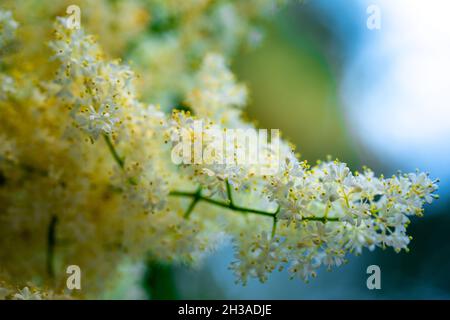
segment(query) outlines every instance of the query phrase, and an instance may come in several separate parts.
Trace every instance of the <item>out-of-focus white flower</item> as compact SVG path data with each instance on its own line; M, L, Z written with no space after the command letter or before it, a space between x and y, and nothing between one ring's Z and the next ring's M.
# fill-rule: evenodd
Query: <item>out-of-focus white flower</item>
M2 74L0 74L0 101L2 100L6 100L8 96L15 92L16 89L15 84L13 78L10 77Z
M14 300L42 300L42 297L40 293L36 291L37 292L33 292L27 287L22 288L24 289L19 289L19 293L16 293L14 296Z
M234 75L227 67L224 57L218 54L210 53L204 59L201 67L196 77L195 86L189 94L188 100L196 115L203 117L214 119L219 119L223 117L223 113L234 107L241 108L246 105L247 95L247 91L245 85L237 84Z
M15 37L16 29L18 28L18 24L13 18L12 13L13 12L9 11L0 10L0 53Z

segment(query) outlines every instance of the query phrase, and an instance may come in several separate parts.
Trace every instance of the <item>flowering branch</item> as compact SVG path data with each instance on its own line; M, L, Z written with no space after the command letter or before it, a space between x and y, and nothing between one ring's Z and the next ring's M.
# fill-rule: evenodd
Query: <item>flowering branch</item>
M172 191L168 194L171 196L188 197L193 198L196 202L203 201L218 206L235 211L243 213L250 213L258 215L270 217L275 220L279 210L278 208L275 212L270 212L262 210L238 206L230 202L226 202L210 198L202 195L197 192ZM301 221L317 221L325 223L329 221L339 221L339 218L315 217L304 217Z
M189 217L198 202L202 201L231 210L247 214L249 213L273 218L272 236L275 235L277 220L277 215L280 209L279 206L275 212L270 212L262 210L244 207L235 205L232 197L231 186L226 179L226 185L228 200L225 202L201 195L202 190L200 186L195 192L173 191L169 193L170 196L187 197L193 198L189 206L184 215L185 219ZM115 161L123 171L125 163L122 157L118 153L108 135L105 134L104 137L109 150ZM319 217L303 217L301 221L317 221L325 223L329 221L339 221L339 218ZM135 180L130 179L130 183Z
M132 37L145 31L150 37L159 36L157 30L147 30L148 21L115 30L111 42L105 37L106 52L80 25L73 27L72 17L57 18L49 45L54 63L35 63L32 68L23 68L23 58L33 61L48 61L47 50L33 50L42 46L41 28L14 35L18 25L11 13L0 8L0 55L8 54L7 61L0 67L0 210L5 213L0 224L0 253L1 257L0 297L31 298L49 297L25 288L15 295L14 290L27 280L36 279L55 293L64 289L64 282L55 281L56 268L75 261L89 269L83 276L89 288L73 294L94 296L95 291L104 288L104 279L113 278L121 265L151 255L157 262L194 263L223 241L224 236L231 236L235 252L230 268L243 285L251 278L267 281L269 273L286 268L292 277L298 277L306 281L322 266L329 268L342 265L348 254L361 254L362 250L391 247L397 252L407 250L411 239L406 232L412 216L423 216L425 205L437 199L438 180L432 180L426 172L401 173L389 177L377 176L368 168L355 172L338 160L319 161L314 166L300 160L291 144L272 132L270 136L261 133L243 114L248 97L246 86L238 81L228 65L229 56L220 54L237 51L255 30L250 23L264 16L274 0L255 1L251 4L228 0L191 7L204 23L192 25L189 10L178 11L171 5L149 0L144 9L133 5L131 14L149 10L149 17L162 10L179 22L173 29L173 36L159 53L138 42L131 55L143 78L139 81L130 66L110 56L129 56L124 50ZM225 35L234 41L223 42L220 37L205 37L205 26L216 25L217 13L226 2L239 25L246 26L239 35L229 29ZM158 101L175 106L172 115L145 101ZM59 230L70 243L70 249L59 255ZM183 59L183 54L203 59L198 68L193 68L190 59ZM24 44L19 55L10 50L15 43ZM216 205L221 216L203 214ZM192 190L180 188L186 181L191 181ZM14 280L13 285L3 286L3 278ZM244 191L251 191L252 198L247 203ZM200 221L187 220L194 211ZM266 217L251 221L249 214ZM181 104L168 97L183 97ZM149 53L155 63L145 63ZM25 255L31 263L22 263ZM210 205L197 206L201 201ZM96 23L94 18L85 23ZM84 143L90 140L94 147ZM20 18L26 23L26 15Z

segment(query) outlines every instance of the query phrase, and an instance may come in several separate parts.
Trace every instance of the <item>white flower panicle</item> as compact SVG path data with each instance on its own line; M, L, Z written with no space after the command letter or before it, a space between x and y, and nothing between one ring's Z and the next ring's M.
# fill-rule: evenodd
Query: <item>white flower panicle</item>
M230 269L234 271L234 272L237 277L237 282L247 283L249 277L258 278L261 282L265 282L268 278L268 273L272 272L277 269L282 262L284 257L281 245L281 239L278 237L273 237L268 233L264 231L262 233L247 235L241 233L236 240L239 244L236 248L235 258L238 259L230 264Z
M0 264L1 274L0 289L0 299L49 299L65 289L66 273L58 267L76 262L83 271L83 290L72 294L78 297L99 297L111 284L122 264L151 258L160 262L196 264L225 240L232 239L236 252L230 267L240 282L245 284L253 277L265 282L274 270L283 270L306 281L315 276L321 267L330 268L344 264L349 254L359 255L364 249L392 247L395 251L408 250L409 238L407 230L411 217L423 215L425 205L435 200L438 181L421 172L377 177L372 171L352 172L344 162L334 161L318 162L314 167L297 157L291 145L270 131L270 138L241 116L247 99L247 88L238 82L226 63L257 29L253 21L271 11L273 0L219 1L183 1L131 0L112 6L108 0L79 0L86 8L86 29L99 31L105 51L82 28L71 28L66 18L58 18L50 45L55 63L45 63L49 58L41 39L50 34L47 26L61 7L44 5L31 16L26 1L3 0L16 7L18 20L26 24L29 18L44 22L18 32L21 53L3 58L15 38L17 24L9 11L0 10L0 57L5 67L0 72ZM122 9L136 17L132 30L126 31L127 24L120 23L114 28L99 27L103 11L95 9L102 8L112 15L106 21L113 21ZM142 75L136 76L129 66L109 58L109 54L136 58L133 64ZM193 111L166 111L181 101ZM31 278L50 291L38 289L28 283ZM243 141L234 135L236 131L244 135ZM138 100L138 96L147 99L145 103Z
M432 180L424 173L403 174L386 179L375 177L372 171L367 169L362 173L352 174L346 165L337 161L321 163L311 168L305 162L298 164L289 159L286 163L283 174L269 178L263 193L279 206L276 216L278 220L277 231L268 245L266 237L260 237L259 243L238 238L238 260L232 266L241 282L246 283L248 275L256 275L262 282L267 278L266 274L261 274L261 266L255 262L263 260L264 269L267 273L277 268L284 268L284 264L290 264L289 271L293 276L298 276L306 281L316 275L316 270L323 265L327 267L338 266L345 262L346 253L361 254L363 247L372 250L376 247L392 247L395 251L406 250L410 240L406 232L411 216L422 216L424 205L437 197L434 193L437 189L437 180ZM277 259L268 258L267 249L276 250ZM256 246L267 250L253 250Z
M242 232L236 237L237 259L231 266L240 279L244 284L250 275L265 281L269 272L290 265L288 269L294 276L299 276L305 280L315 276L317 268L323 265L329 268L343 264L347 253L360 254L365 247L372 251L375 247L391 247L396 251L407 250L410 239L406 232L411 216L422 216L425 204L436 198L437 180L431 180L427 174L419 172L394 176L389 178L377 177L366 167L362 173L352 173L345 163L337 161L320 162L312 167L305 161L300 162L287 144L281 144L280 151L282 161L276 163L281 166L275 175L256 175L255 166L233 162L225 164L217 162L214 156L210 159L199 156L200 161L196 162L194 151L190 153L191 161L181 165L183 174L203 188L203 195L217 195L221 199L231 201L228 186L232 186L232 191L250 191L261 199L260 204L273 209L266 211L275 221L272 237L267 236L270 226L264 232L251 235ZM217 138L208 135L208 128L216 126L212 121L208 122L207 128L199 134L195 127L195 118L184 112L174 112L167 136L175 146L185 137L195 145L195 135L201 136L203 145L200 151L215 155L221 152L220 148L214 149L214 142ZM182 148L174 148L174 151L181 152ZM268 202L263 204L264 197ZM211 149L219 151L211 153Z
M111 134L120 123L124 110L136 107L134 88L132 84L133 74L130 68L117 61L104 60L104 55L92 36L86 36L82 28L68 28L68 19L58 18L55 28L55 36L57 40L51 42L50 46L55 53L54 58L60 62L60 67L57 74L56 81L60 86L58 95L64 100L70 109L76 126L82 129L94 140L101 134Z
M192 107L196 115L203 117L221 119L223 112L234 107L241 108L246 105L247 95L246 86L236 83L234 75L227 67L224 57L218 54L209 54L205 56L200 69L196 76L195 82L195 86L188 96L188 101Z
M257 177L277 172L279 165L279 138L278 134L272 134L270 143L267 142L267 131L262 134L248 125L240 129L228 129L208 119L204 120L191 116L189 112L174 111L166 135L173 145L172 154L172 160L177 164L182 164L183 173L207 189L213 194L217 192L222 195L226 195L224 182L228 181L237 192L249 189L256 181Z
M117 169L116 175L117 179L113 179L115 185L123 187L123 196L131 203L135 202L139 204L145 212L152 213L161 211L166 205L168 192L166 182L160 177L155 169L148 163L146 167L141 167L140 162L130 162L125 166L124 170Z

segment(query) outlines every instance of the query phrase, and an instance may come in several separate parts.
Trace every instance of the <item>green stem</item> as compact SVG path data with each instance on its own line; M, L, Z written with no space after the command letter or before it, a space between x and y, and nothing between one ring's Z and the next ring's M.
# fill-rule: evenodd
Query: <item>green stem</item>
M226 185L227 193L230 204L231 205L233 206L234 204L232 196L231 186L228 180L228 178L226 181Z
M199 187L196 192L195 195L195 196L192 201L184 215L184 218L188 219L190 215L196 205L200 200L201 196L201 187Z
M113 157L116 162L122 170L125 170L125 165L124 158L121 157L116 150L109 136L105 134L103 136L107 145L109 150ZM133 177L128 178L128 180L130 184L135 186L138 185L138 181Z
M110 138L107 134L104 134L103 136L108 147L115 161L116 161L120 168L124 169L124 159L119 156Z
M229 209L245 213L252 213L260 215L273 217L276 213L271 213L266 211L248 208L236 206L224 201L217 200L203 196L199 195L197 195L197 192L189 192L173 191L168 194L172 196L188 197L195 198L193 199L198 198L198 201L204 201L211 204Z
M273 218L273 222L271 236L273 239L276 233L276 229L278 220L276 215L274 215Z
M47 267L47 271L50 277L54 278L55 273L54 272L54 251L56 243L56 225L58 220L56 216L52 216L49 224L47 236L47 262L46 260Z
M214 199L199 195L195 192L172 191L168 194L171 196L185 197L189 197L195 199L198 201L202 201L218 206L235 211L246 213L250 213L270 217L275 220L279 211L279 207L275 212L270 212L262 210L255 209L238 206L230 203ZM304 217L301 221L318 221L324 223L330 221L339 221L339 218L319 217Z
M267 211L249 208L233 205L229 203L209 198L205 197L201 197L201 200L209 203L212 204L236 211L244 213L251 213L259 215L273 217L276 213L267 212Z

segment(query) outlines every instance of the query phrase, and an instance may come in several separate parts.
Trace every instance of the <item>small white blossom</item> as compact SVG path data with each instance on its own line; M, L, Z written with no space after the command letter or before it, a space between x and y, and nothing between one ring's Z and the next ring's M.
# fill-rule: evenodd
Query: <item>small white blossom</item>
M37 292L33 292L27 287L22 288L24 289L19 289L19 293L17 293L15 294L13 299L16 300L42 300L42 297L40 293L36 291Z
M18 27L18 23L13 19L12 13L13 12L9 11L0 10L0 57L1 55L1 51L4 50L7 45L11 43L11 41L15 38L15 34Z

